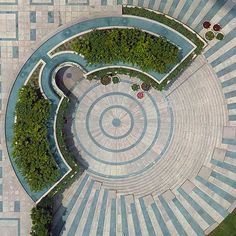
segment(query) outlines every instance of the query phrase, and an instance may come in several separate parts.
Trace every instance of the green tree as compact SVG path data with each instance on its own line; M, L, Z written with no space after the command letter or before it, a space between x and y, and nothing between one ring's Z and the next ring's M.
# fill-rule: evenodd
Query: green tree
M31 217L32 223L31 232L30 232L32 236L49 236L50 234L50 230L53 217L52 210L52 199L50 199L46 197L47 198L42 199L41 202L31 209Z
M54 160L49 148L49 144L47 138L47 124L50 114L50 104L48 100L44 99L39 90L30 84L28 84L21 89L19 93L19 98L17 103L15 112L16 118L16 123L14 124L13 147L13 154L17 166L33 191L39 191L52 184L57 180L59 173L55 160Z
M80 37L71 45L71 49L83 55L89 64L98 64L102 63L107 64L121 62L139 66L142 70L147 71L153 70L159 73L166 73L172 64L176 64L178 60L179 51L178 47L172 44L162 37L157 37L137 29L118 29L103 30L94 30Z

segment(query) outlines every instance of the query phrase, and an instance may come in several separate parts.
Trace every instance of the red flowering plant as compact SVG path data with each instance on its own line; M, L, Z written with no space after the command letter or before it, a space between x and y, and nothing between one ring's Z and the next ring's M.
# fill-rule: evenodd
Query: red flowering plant
M142 99L144 96L144 92L141 91L137 93L137 98Z
M212 24L208 21L206 21L203 23L203 27L206 29L209 29L211 25Z
M218 24L216 24L213 26L213 30L216 31L220 31L221 30L221 26Z

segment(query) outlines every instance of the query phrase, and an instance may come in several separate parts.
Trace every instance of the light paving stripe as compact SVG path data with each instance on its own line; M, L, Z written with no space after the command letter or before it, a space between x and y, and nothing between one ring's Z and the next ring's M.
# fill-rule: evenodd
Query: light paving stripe
M223 162L212 159L211 162L213 164L217 166L230 171L234 173L236 173L236 166L232 165L228 163Z
M142 236L142 234L140 226L139 218L138 217L136 208L135 203L131 203L130 205L131 209L132 217L135 231L135 235L140 236Z
M63 216L63 220L65 220L65 222L68 217L71 211L75 204L81 193L83 188L84 188L86 182L87 182L89 176L90 175L86 174L80 184L72 198L67 207L65 215Z
M200 189L198 187L194 187L194 189L192 191L196 194L201 198L209 205L215 210L223 217L225 218L229 213L219 204L210 197Z
M153 9L155 2L155 0L149 0L148 8L151 9Z
M123 194L120 198L121 203L121 207L122 221L122 230L123 234L128 236L129 234L128 225L127 218L126 205L124 196Z
M215 60L211 62L211 65L214 67L218 65L228 59L236 54L236 46L234 46L234 47L230 49L223 54L219 56Z
M197 176L196 179L197 180L203 184L214 192L221 197L226 200L230 203L233 203L235 201L235 197L228 193L223 190L217 186L210 182L206 180L199 176Z
M160 226L162 232L164 236L170 236L170 232L169 232L168 228L167 228L165 223L157 206L155 203L152 203L151 206L155 215L156 219Z
M211 198L212 198L225 209L228 209L230 206L231 205L228 201L217 194L212 190L210 189L202 183L198 181L195 179L193 179L193 182L195 185L196 186L207 194L209 194Z
M133 5L133 0L128 0L127 3L129 5Z
M236 5L234 4L233 8L220 20L219 24L223 27L227 25L231 20L235 18L236 12Z
M181 21L190 7L192 3L192 1L190 0L186 0L188 1L185 1L184 5L179 14L177 17L178 20Z
M201 21L200 21L195 29L196 32L200 32L201 31L203 27L202 24L205 20L206 18L209 21L216 15L219 10L227 1L228 0L222 0L220 1L216 1L207 13L203 16Z
M157 9L161 12L163 12L167 1L165 0L161 0L159 7L159 9Z
M229 178L225 176L220 173L213 171L212 170L211 176L230 186L235 189L236 189L236 181L231 179L232 178Z
M175 199L174 197L173 202L178 209L187 221L188 223L191 227L196 233L198 235L204 235L204 232L197 222L195 221L189 213L184 207L181 203L176 197Z
M226 33L224 40L220 41L219 41L210 48L204 53L205 57L207 57L207 58L213 54L222 47L229 42L234 39L235 39L236 35L236 28L232 29L227 35Z
M172 16L173 15L176 8L179 2L179 0L174 0L168 13L168 15Z
M236 77L233 78L228 80L227 80L223 82L222 83L222 87L224 88L228 86L230 86L234 84L236 84Z
M100 190L96 190L95 194L93 198L93 201L90 208L86 223L85 224L83 232L83 234L81 235L85 236L89 236L91 230L91 226L93 221L94 215L96 208Z
M185 3L185 1L179 1L179 2L172 16L173 18L177 19L177 17L179 14Z
M186 24L189 26L191 26L193 22L197 17L198 15L201 11L202 10L203 10L206 3L205 1L201 0L200 2L194 10L190 17L189 18Z
M110 226L110 236L116 236L116 199L112 199L111 206L111 211Z
M187 236L187 235L184 229L173 212L172 210L164 199L163 196L159 196L159 199L161 203L169 217L176 229L180 236Z
M138 0L138 5L139 7L143 7L144 1L145 0Z
M224 75L229 73L233 71L235 71L236 67L236 62L228 66L216 73L218 77L224 76Z
M167 2L163 11L165 14L169 14L168 13L172 4L174 0L168 0L170 1L165 1Z
M192 199L192 197L187 194L183 189L179 188L178 191L184 198L196 211L204 220L208 225L211 225L215 223L215 220L200 206L197 202Z
M143 214L147 229L150 236L154 236L156 235L149 215L144 202L143 198L140 198L139 200L142 211L142 215Z
M230 151L226 151L226 152L225 156L233 159L236 159L236 152ZM236 107L236 102L235 105Z
M107 204L108 192L109 191L105 190L104 193L103 197L102 202L99 218L98 223L96 235L98 236L103 235L103 231L105 220L106 204Z
M75 235L77 228L79 224L84 211L88 200L91 193L93 187L94 181L91 181L91 182L87 190L81 203L79 208L76 213L75 217L71 225L67 235L70 236L71 236Z
M153 7L153 10L157 10L156 11L159 9L160 1L160 0L155 0L155 3Z

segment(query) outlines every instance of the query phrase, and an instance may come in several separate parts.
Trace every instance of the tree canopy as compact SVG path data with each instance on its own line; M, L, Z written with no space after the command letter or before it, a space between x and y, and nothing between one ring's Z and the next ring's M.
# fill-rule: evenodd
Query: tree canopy
M29 184L32 191L39 191L52 184L57 180L59 173L56 163L49 149L49 144L47 138L47 122L50 115L50 104L48 100L44 99L39 90L32 85L29 84L24 86L19 93L19 98L16 107L15 113L16 117L16 121L14 125L13 150L13 154L17 166L22 174Z
M179 51L178 47L169 42L164 38L155 36L137 29L121 29L113 28L115 29L101 30L94 30L78 38L71 46L72 50L76 51L84 56L88 63L94 64L98 64L102 63L109 64L117 62L129 63L133 65L137 65L144 71L155 71L159 73L164 73L168 71L168 67L172 64L176 64L178 60Z
M50 232L51 225L53 217L52 210L53 212L53 204L52 199L46 197L42 199L40 203L39 203L34 207L32 208L31 213L32 225L30 234L33 236L47 236L51 235Z

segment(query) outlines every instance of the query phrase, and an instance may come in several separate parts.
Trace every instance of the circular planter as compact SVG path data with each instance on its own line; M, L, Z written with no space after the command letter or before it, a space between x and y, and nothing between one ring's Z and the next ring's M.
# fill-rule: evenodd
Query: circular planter
M111 77L105 76L107 77L103 77L100 79L101 83L101 84L106 85L107 85L111 83Z
M221 26L218 24L216 24L213 26L213 30L216 31L220 31L221 30Z
M140 88L141 87L137 84L132 84L131 89L134 91L138 91Z
M216 39L221 40L225 39L224 38L224 34L220 33L219 32L216 36Z
M209 29L211 25L212 24L208 21L206 21L203 23L203 27L206 29Z
M137 98L140 99L144 98L144 92L141 91L137 93Z
M205 33L205 38L210 41L214 39L215 37L215 35L213 31L209 31Z
M142 90L145 91L149 91L151 89L151 85L146 83L142 83L141 86Z
M114 84L118 84L120 81L119 77L115 76L112 78L113 85Z

